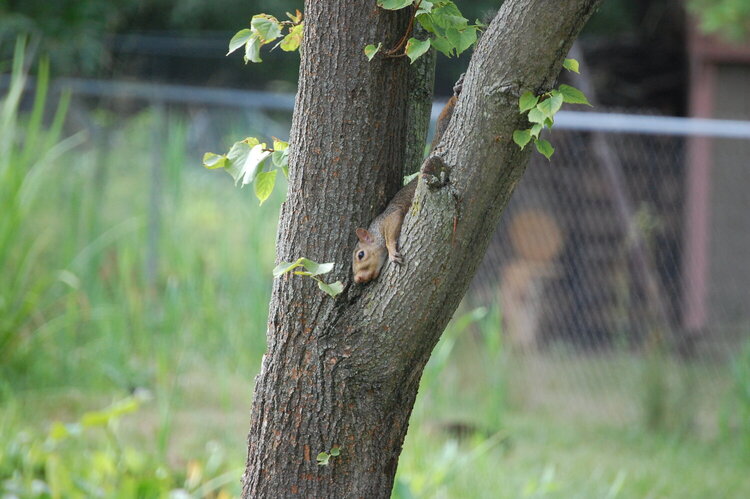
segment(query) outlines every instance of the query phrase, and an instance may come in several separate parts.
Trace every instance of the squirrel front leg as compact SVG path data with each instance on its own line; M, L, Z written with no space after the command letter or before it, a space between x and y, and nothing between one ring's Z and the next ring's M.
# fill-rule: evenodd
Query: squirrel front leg
M395 211L388 216L383 225L383 234L390 261L401 265L404 261L402 256L398 249L398 242L404 217L404 213L400 211Z

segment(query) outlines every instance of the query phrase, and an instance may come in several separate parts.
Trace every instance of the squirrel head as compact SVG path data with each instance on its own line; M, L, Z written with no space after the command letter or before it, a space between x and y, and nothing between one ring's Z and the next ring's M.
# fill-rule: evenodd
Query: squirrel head
M353 253L352 266L355 283L366 283L372 281L378 277L385 262L387 254L387 250L383 244L377 244L372 234L367 230L359 227L356 231L359 241Z

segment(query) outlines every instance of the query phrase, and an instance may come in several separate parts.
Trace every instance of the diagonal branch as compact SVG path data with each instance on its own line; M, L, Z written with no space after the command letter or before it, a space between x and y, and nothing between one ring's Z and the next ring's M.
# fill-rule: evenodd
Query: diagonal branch
M405 159L407 76L405 59L383 58L367 65L360 48L371 39L394 44L409 22L408 13L382 12L369 0L335 1L308 0L298 95L291 140L289 193L282 209L277 246L278 258L291 261L303 255L318 261L337 261L334 279L343 279L348 288L334 300L322 294L307 280L283 278L275 281L268 327L268 351L256 382L243 491L244 497L388 497L424 364L474 275L501 214L528 161L529 150L520 151L511 138L513 130L525 127L516 103L523 90L549 91L576 36L601 0L506 0L474 53L453 118L435 153L451 168L449 183L433 190L421 182L400 236L405 266L388 266L378 280L365 286L351 284L350 253L354 246L354 228L368 224L398 188ZM327 466L318 466L314 457L335 447L342 450Z

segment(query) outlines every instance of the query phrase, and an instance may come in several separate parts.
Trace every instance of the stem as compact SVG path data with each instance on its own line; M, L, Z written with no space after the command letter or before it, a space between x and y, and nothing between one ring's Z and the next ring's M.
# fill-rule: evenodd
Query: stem
M418 0L414 7L414 13L411 17L406 31L395 47L386 52L386 55L390 57L400 57L406 55L405 53L396 55L394 54L403 48L413 30L414 22L417 12L421 4L422 0Z

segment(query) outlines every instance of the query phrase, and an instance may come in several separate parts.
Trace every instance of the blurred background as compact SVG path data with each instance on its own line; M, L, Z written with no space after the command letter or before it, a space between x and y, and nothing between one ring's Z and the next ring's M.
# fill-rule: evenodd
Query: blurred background
M200 160L205 151L223 152L244 136L288 138L299 55L264 51L262 65L245 65L240 55L225 56L229 39L260 11L278 16L303 6L301 1L0 0L0 497L233 497L239 494L253 382L263 353L277 220L284 185L260 208L251 190L234 188L229 176L204 170ZM564 81L583 89L596 108L561 112L550 138L557 150L550 163L535 155L504 216L479 274L427 365L400 465L393 497L750 497L750 171L750 43L750 4L744 0L606 0L570 54L581 62L582 77L563 75ZM467 54L457 59L438 58L436 98L445 98L469 60ZM497 1L458 2L468 19L483 18Z

